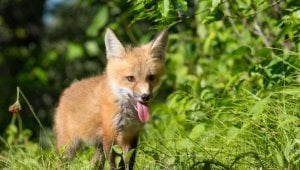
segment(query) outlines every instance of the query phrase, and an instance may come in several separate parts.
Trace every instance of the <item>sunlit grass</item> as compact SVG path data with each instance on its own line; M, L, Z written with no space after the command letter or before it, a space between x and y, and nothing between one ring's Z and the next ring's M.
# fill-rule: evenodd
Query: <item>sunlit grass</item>
M237 98L224 98L216 99L215 104L210 107L194 111L192 109L195 105L202 100L192 99L190 95L184 95L184 92L176 94L181 96L175 96L171 97L166 105L156 105L152 108L153 112L151 122L145 126L140 138L139 146L136 161L136 169L197 169L202 168L225 169L247 169L251 168L258 169L294 169L299 165L300 159L300 131L299 127L300 103L300 89L291 86L291 88L286 87L272 91L266 91L258 97L254 97L249 94L245 94ZM28 141L22 144L8 144L4 138L1 138L1 142L6 146L0 151L0 169L83 169L93 169L91 161L94 150L93 148L86 148L78 150L76 158L72 161L65 161L58 155L53 143L53 135L41 135L40 142ZM179 112L175 111L172 102L175 97L181 98L175 101L180 107L182 100L185 104ZM188 97L195 104L186 104L185 97Z
M283 168L294 169L298 167L300 159L299 140L300 135L299 131L300 99L299 95L300 89L292 87L286 87L277 91L266 91L260 98L249 95L245 95L237 99L223 98L218 101L219 104L210 108L211 112L208 118L188 121L189 107L183 99L190 95L176 96L172 96L180 98L177 102L178 106L182 100L185 104L185 118L181 123L180 112L175 111L163 116L148 127L142 137L142 143L139 154L140 161L136 167L142 168L145 165L152 164L151 169L194 169L207 167L221 169L247 169L251 168L258 169L281 169ZM173 120L179 119L179 123Z

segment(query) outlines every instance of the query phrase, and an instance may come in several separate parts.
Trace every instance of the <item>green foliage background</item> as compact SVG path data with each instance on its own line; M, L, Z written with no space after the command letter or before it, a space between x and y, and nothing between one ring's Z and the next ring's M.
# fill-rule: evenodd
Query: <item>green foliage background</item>
M167 70L152 106L151 122L145 126L140 139L136 168L141 169L274 169L297 169L300 165L300 87L300 43L299 39L300 27L300 2L296 0L281 1L277 0L215 0L209 1L189 0L163 0L159 1L147 0L110 1L78 0L54 4L49 0L34 1L16 0L5 0L0 3L0 131L3 135L0 156L0 167L11 169L23 167L48 168L73 168L90 165L88 161L93 150L81 151L77 159L70 164L60 162L52 146L48 146L42 141L49 140L47 128L52 126L52 114L62 90L75 80L97 74L103 71L106 63L103 38L103 33L106 27L112 28L123 42L131 43L136 45L148 41L161 29L168 28L170 33L166 64ZM22 120L22 125L11 125L12 115L6 110L15 100L15 94L17 85L22 89L45 128L41 128L24 100L20 100L23 109L16 120Z

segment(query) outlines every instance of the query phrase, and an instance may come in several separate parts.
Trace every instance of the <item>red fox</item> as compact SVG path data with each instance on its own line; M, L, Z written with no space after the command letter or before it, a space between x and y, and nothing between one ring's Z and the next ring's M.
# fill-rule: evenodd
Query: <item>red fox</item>
M167 44L168 34L166 30L162 31L156 38L149 43L138 47L124 47L113 32L107 28L105 35L105 40L107 64L105 71L100 75L75 82L63 92L54 116L54 128L56 136L57 149L65 148L64 154L66 158L70 159L74 158L77 146L82 142L95 144L96 150L92 162L100 161L100 168L103 168L105 158L107 158L112 169L116 169L115 158L117 154L111 147L116 144L120 146L123 152L123 157L119 166L121 169L125 169L125 163L124 158L128 151L137 148L138 132L149 119L149 100L151 99L153 89L157 86L164 71L165 52ZM129 169L133 168L135 156L135 149L128 165Z

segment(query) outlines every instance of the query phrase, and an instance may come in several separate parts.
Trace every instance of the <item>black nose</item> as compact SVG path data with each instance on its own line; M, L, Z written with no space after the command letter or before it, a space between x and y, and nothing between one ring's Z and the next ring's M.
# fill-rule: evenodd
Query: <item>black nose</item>
M145 93L141 95L142 100L145 102L149 101L150 99L150 94L145 94Z

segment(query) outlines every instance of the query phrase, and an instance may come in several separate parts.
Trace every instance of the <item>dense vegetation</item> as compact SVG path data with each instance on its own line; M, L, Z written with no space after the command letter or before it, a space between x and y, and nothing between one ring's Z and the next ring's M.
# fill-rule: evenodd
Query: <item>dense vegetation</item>
M238 1L226 0L201 1L195 0L164 0L160 1L148 0L111 1L77 0L71 2L54 4L54 1L37 0L33 1L17 0L5 0L0 2L0 126L1 137L0 169L55 169L65 168L76 169L84 167L92 168L90 162L94 148L80 150L75 160L70 163L62 161L53 147L52 122L52 114L61 91L74 80L93 75L103 71L105 64L105 56L103 34L106 27L112 28L123 41L135 44L146 42L163 28L168 28L170 33L166 64L166 72L151 108L151 121L145 126L140 139L135 169L296 169L300 167L300 29L300 1L296 0L242 0ZM12 108L8 111L9 106L16 101Z

